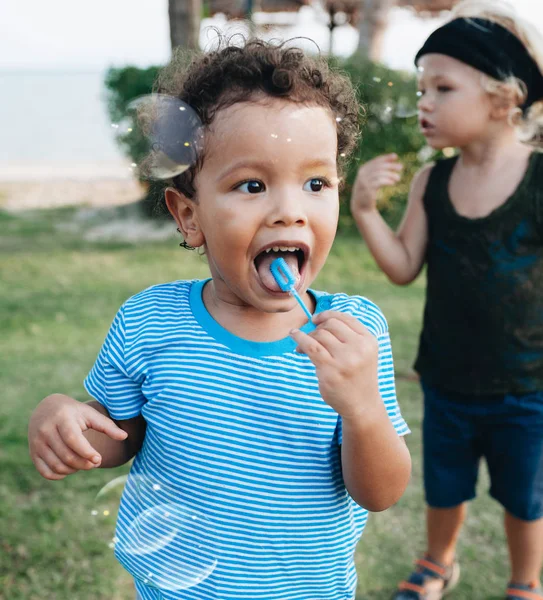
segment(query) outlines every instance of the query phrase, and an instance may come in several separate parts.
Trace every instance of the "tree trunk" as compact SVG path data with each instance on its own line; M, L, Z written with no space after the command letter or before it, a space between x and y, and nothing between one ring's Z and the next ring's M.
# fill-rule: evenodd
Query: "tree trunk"
M190 49L199 49L199 44L200 24L202 9L202 0L169 0L169 12L170 34L171 44L172 50L178 46Z
M359 26L359 35L358 52L367 57L372 61L380 62L382 55L382 47L384 34L387 29L390 9L397 4L397 0L362 0L362 11L361 20Z
M329 29L329 46L328 53L329 57L334 55L334 48L333 43L334 39L334 30L336 26L335 21L335 15L336 13L334 5L330 5L328 10L329 14L329 19L330 19L328 27Z
M256 24L254 20L254 12L261 12L262 8L261 4L261 0L246 0L246 17L248 21L251 36L257 36L257 28Z

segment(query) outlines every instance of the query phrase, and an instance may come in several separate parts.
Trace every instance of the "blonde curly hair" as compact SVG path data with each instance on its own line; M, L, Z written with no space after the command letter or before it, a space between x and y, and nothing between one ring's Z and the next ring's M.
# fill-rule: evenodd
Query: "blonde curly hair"
M483 18L497 23L508 30L520 40L543 74L543 37L536 27L519 16L513 5L501 0L464 0L455 6L452 12L451 19L460 18ZM503 81L498 80L483 74L483 84L486 91L499 98L514 104L509 115L509 122L518 128L520 140L543 148L543 98L535 102L525 111L520 108L527 98L527 91L525 83L514 77L510 77Z

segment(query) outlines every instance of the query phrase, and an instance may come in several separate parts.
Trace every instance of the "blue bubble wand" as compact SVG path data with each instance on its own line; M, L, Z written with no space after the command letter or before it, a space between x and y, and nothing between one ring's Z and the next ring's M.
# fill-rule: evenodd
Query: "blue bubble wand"
M296 299L310 321L312 318L312 314L306 306L301 298L295 288L296 280L286 262L283 258L277 258L271 263L270 267L271 273L282 291L287 292Z

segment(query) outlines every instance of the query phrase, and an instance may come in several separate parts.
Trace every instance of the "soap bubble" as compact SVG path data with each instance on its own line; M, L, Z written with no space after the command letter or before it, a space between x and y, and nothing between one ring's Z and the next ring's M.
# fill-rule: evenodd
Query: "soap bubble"
M137 169L140 175L145 178L162 180L174 177L182 173L195 163L203 148L203 127L197 113L187 104L175 97L163 94L149 94L137 98L128 105L126 113L122 119L111 124L111 128L120 144L136 151L140 159L130 165L131 170Z
M423 147L422 147L417 154L417 156L418 160L422 162L426 162L430 160L434 155L435 154L435 150L429 146L427 145Z
M102 535L107 539L107 543L110 548L114 548L116 542L115 529L120 501L127 479L127 474L114 479L106 484L98 493L95 499L91 510L91 514L95 531Z
M388 124L392 121L394 108L394 103L389 100L382 104L372 104L370 109L373 114L377 116L378 120L382 123Z
M189 506L187 502L180 499L180 494L174 488L151 477L135 473L116 478L103 487L96 496L90 515L101 536L104 529L109 548L114 549L118 560L134 578L153 588L165 591L177 591L190 588L203 582L217 568L219 552L216 532L210 520L201 512ZM131 509L122 512L121 519L117 520L122 495Z
M418 116L417 97L412 97L407 95L405 96L401 96L396 103L395 112L395 116L398 118L409 118L413 117Z
M160 590L177 591L190 588L201 583L214 571L218 563L218 553L211 522L203 515L180 502L160 504L144 510L130 525L124 535L120 535L116 547L116 557L134 577L149 586Z

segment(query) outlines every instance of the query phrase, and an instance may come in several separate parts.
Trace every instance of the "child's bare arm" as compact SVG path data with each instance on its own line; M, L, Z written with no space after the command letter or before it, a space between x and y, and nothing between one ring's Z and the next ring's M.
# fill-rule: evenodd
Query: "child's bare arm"
M376 400L374 410L368 411L364 418L356 419L350 418L342 420L343 436L341 451L343 476L346 488L353 499L367 510L377 512L387 509L400 499L408 484L411 472L411 457L404 439L397 434L389 419L380 396Z
M394 232L386 223L379 213L376 206L377 193L383 185L390 185L398 181L398 168L393 169L397 164L395 155L384 155L364 164L359 170L353 189L351 200L351 210L357 226L376 261L392 282L402 285L412 282L418 275L423 265L428 238L426 213L423 204L423 197L432 165L426 165L415 176L411 186L407 209L398 231Z
M145 432L145 423L142 417L123 421L114 422L109 416L106 409L95 400L85 404L61 394L54 394L44 399L33 412L29 425L29 445L31 458L40 474L48 479L57 480L80 470L86 470L98 467L113 467L123 464L132 458L141 446Z
M325 311L314 316L313 321L318 328L309 334L298 331L290 332L298 344L298 351L306 353L315 365L322 398L341 416L343 429L342 450L342 466L345 485L350 495L358 504L371 511L384 510L398 501L407 486L411 471L411 460L407 446L392 425L379 390L378 373L378 341L359 320L350 315L332 311Z
M122 465L131 460L140 449L143 443L146 429L146 422L140 414L138 417L121 421L112 420L118 427L127 433L125 440L120 440L109 437L105 432L93 429L89 429L83 433L84 436L94 449L95 448L102 457L101 468L110 468ZM111 419L106 408L97 401L92 401L86 404L88 404L107 417Z

